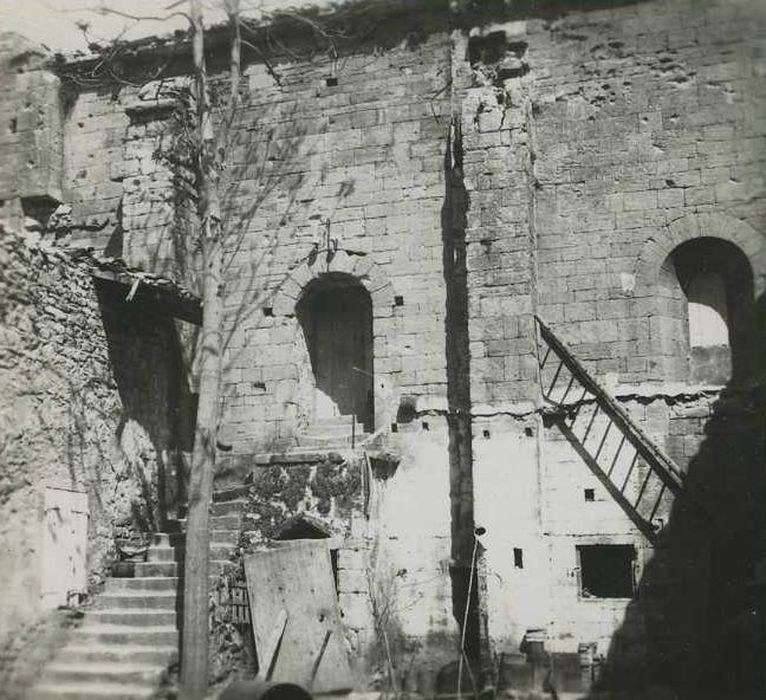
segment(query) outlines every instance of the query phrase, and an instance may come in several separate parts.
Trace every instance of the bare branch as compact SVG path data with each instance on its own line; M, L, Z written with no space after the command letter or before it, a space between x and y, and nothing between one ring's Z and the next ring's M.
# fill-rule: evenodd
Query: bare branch
M93 8L90 11L103 15L109 14L136 21L155 21L164 22L178 16L183 17L192 25L192 19L188 13L180 11L171 12L166 15L136 15L111 8L103 7Z

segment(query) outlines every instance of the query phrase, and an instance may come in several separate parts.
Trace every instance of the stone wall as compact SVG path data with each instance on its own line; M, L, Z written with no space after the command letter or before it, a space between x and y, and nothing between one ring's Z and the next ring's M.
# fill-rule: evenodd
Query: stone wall
M98 584L117 554L116 544L140 545L144 534L159 529L166 501L158 485L173 469L171 457L177 442L173 434L171 385L177 376L172 357L173 324L150 308L124 303L104 286L95 284L86 266L74 264L68 254L56 249L29 248L21 237L3 230L1 239L0 284L2 291L2 346L0 350L0 381L4 397L0 420L2 447L0 505L3 601L0 610L1 647L23 637L28 626L34 626L44 613L41 596L43 572L44 504L47 487L87 492L88 507L86 563L89 589Z
M766 256L764 242L764 179L763 11L758 2L594 2L572 11L563 2L517 3L489 14L469 3L392 10L369 35L343 45L340 56L276 54L270 68L248 59L242 105L229 140L232 158L223 183L228 281L221 469L252 468L258 454L289 451L317 422L311 352L296 309L307 290L327 278L353 280L368 293L372 309L375 429L380 440L401 441L402 463L382 487L380 508L365 527L365 557L380 548L392 573L404 570L430 595L416 601L397 580L397 601L423 613L401 616L403 638L429 640L425 647L445 662L463 616L475 524L487 528L478 550L481 598L469 617L482 631L483 655L516 655L528 630L543 630L548 650L566 655L594 642L614 680L689 687L706 683L693 668L723 669L728 663L698 639L732 637L731 623L746 609L764 509L753 494L762 492L762 316ZM188 250L188 203L174 199L169 170L154 155L173 129L172 114L145 92L101 87L81 90L65 126L67 187L82 239L151 267L186 274L177 255ZM553 372L542 373L534 314L539 314L657 445L675 459L710 512L702 521L679 504L661 506L662 536L655 547L613 499L555 423L542 395ZM743 332L732 330L732 382L693 369L686 298L672 256L679 245L710 237L730 244L744 262ZM583 597L576 548L586 544L635 546L635 594L616 598ZM361 522L356 502L343 522Z

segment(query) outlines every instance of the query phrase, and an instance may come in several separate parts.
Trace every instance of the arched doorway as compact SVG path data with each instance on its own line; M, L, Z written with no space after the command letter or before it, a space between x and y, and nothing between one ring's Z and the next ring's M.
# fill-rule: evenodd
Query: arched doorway
M371 432L374 428L373 372L372 353L372 305L370 295L356 278L342 273L328 273L313 280L307 286L296 308L298 319L304 332L316 386L315 416L320 419L354 415L366 432Z
M666 354L674 356L679 367L686 365L674 378L704 383L724 384L733 379L743 379L752 374L756 339L754 334L755 316L752 269L746 255L733 243L714 237L699 237L682 243L672 250L660 268L658 298L663 345Z

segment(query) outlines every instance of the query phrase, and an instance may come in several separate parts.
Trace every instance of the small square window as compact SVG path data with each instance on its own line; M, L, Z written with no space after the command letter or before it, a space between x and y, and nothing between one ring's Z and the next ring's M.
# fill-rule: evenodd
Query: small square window
M594 489L590 488L586 488L585 490L584 488L584 500L587 502L593 502L595 499L595 493Z
M580 572L579 591L580 596L584 598L627 598L632 597L635 591L634 564L636 557L636 551L634 545L583 545L577 547L577 552Z

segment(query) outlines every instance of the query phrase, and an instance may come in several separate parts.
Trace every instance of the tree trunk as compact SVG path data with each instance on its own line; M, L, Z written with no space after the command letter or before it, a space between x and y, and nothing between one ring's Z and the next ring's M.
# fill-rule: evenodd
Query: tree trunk
M200 375L198 408L190 477L185 555L183 620L181 654L181 676L182 696L191 700L203 699L207 690L209 655L209 579L210 507L212 499L220 400L223 313L222 246L215 150L204 53L204 29L201 0L191 0L196 97L197 104L196 127L200 140L197 172L198 212L202 228L202 247L204 267L202 282L203 313L201 334L198 347Z

